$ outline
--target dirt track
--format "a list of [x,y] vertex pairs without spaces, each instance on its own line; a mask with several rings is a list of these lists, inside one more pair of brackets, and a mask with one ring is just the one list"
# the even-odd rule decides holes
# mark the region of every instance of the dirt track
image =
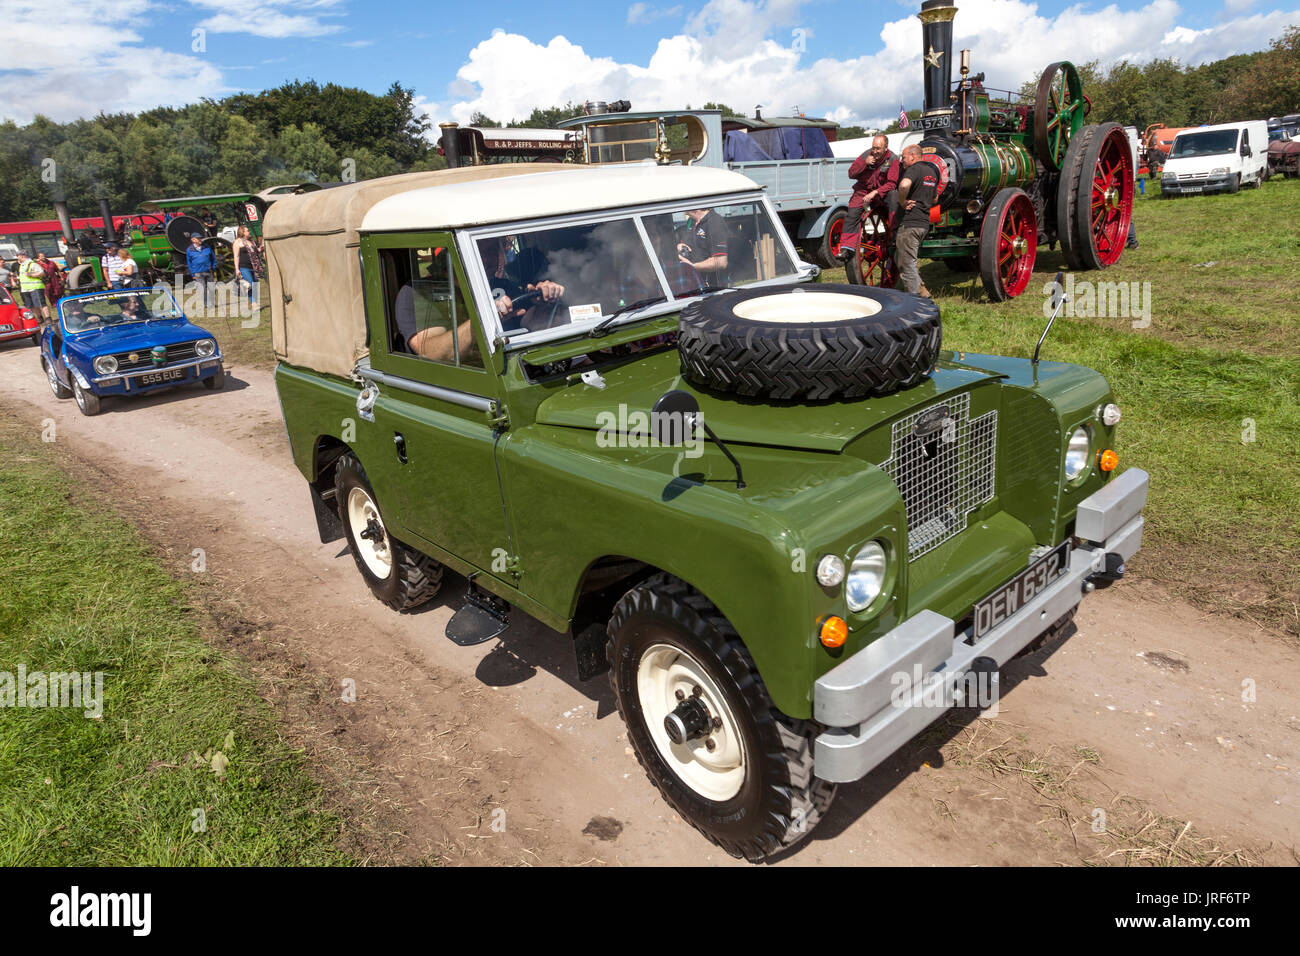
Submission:
[[[58,447],[121,505],[185,574],[197,547],[206,551],[207,572],[195,576],[229,643],[240,653],[286,664],[286,677],[338,689],[348,677],[356,682],[357,702],[346,704],[326,690],[296,730],[348,752],[376,782],[373,799],[393,811],[406,859],[437,855],[448,862],[551,864],[733,864],[663,804],[631,755],[605,680],[579,684],[567,639],[517,613],[502,641],[469,648],[455,647],[441,633],[462,591],[453,575],[428,611],[399,616],[372,599],[341,542],[319,544],[305,485],[290,461],[270,372],[232,368],[223,393],[188,387],[141,400],[108,400],[103,415],[89,420],[50,394],[32,346],[0,346],[5,410],[37,431],[43,418],[55,420]],[[863,781],[843,788],[827,820],[779,864],[977,864],[1243,860],[1295,864],[1300,843],[1300,651],[1280,637],[1237,621],[1204,615],[1141,580],[1141,555],[1130,579],[1085,600],[1070,639],[1014,663],[996,719],[965,716],[942,722]],[[497,808],[506,810],[504,833],[490,826]],[[1093,832],[1098,807],[1106,813],[1105,832]],[[1243,701],[1243,681],[1254,681],[1254,701]]]

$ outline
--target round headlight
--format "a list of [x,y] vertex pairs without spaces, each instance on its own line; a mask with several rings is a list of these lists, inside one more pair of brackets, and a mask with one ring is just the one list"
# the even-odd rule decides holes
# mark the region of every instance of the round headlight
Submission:
[[1119,406],[1113,403],[1108,403],[1102,409],[1100,417],[1103,424],[1109,427],[1113,427],[1120,422],[1122,415]]
[[94,359],[92,364],[95,371],[100,375],[110,375],[116,372],[118,368],[118,363],[115,357],[111,355],[103,355]]
[[1068,480],[1072,481],[1078,478],[1087,467],[1090,457],[1090,436],[1086,427],[1080,427],[1073,432],[1070,438],[1065,458],[1065,475]]
[[871,541],[858,551],[852,562],[847,578],[846,591],[846,599],[849,609],[856,612],[864,610],[878,597],[884,586],[887,563],[886,553],[881,544],[875,541]]
[[832,554],[827,554],[819,560],[816,570],[816,576],[819,583],[827,587],[837,586],[844,580],[845,572],[845,565],[841,558]]
[[210,339],[204,339],[195,342],[195,352],[198,357],[205,358],[213,355],[216,349],[216,344],[214,340]]

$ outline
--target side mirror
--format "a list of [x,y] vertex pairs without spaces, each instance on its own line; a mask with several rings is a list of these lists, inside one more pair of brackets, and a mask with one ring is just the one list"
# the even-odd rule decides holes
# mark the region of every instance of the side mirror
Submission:
[[696,417],[700,411],[698,400],[690,393],[677,388],[664,393],[655,403],[651,411],[650,422],[652,435],[660,445],[674,447],[684,444],[688,436],[694,434]]
[[1241,155],[1244,157],[1249,157],[1253,155],[1253,151],[1249,145],[1243,145],[1241,148]]

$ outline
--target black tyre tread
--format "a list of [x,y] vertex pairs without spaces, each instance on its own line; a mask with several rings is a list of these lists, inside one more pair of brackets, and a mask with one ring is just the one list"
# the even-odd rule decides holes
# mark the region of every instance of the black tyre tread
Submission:
[[763,795],[763,818],[756,834],[742,841],[724,839],[704,828],[663,784],[637,746],[632,748],[639,763],[664,800],[701,834],[733,856],[757,862],[802,840],[814,828],[833,800],[837,785],[817,778],[813,772],[813,740],[818,730],[814,722],[789,718],[775,709],[749,654],[731,623],[705,595],[673,575],[662,573],[647,579],[626,593],[614,607],[607,630],[612,637],[607,647],[611,685],[621,719],[630,727],[632,718],[626,711],[617,680],[618,670],[613,636],[630,616],[645,609],[666,613],[681,627],[708,646],[739,687],[761,731],[771,729],[773,747],[760,758],[780,763],[788,772],[788,786],[772,786]]
[[[56,390],[52,389],[53,394],[59,399],[67,399],[73,397],[73,392],[71,388],[59,382]],[[42,361],[43,369],[48,373],[49,365],[47,360],[42,354]]]
[[[1075,216],[1073,239],[1075,253],[1083,270],[1098,270],[1105,267],[1098,256],[1093,236],[1090,218],[1091,202],[1091,181],[1083,182],[1083,169],[1091,170],[1095,168],[1099,153],[1107,136],[1114,130],[1119,130],[1123,135],[1123,128],[1119,123],[1111,121],[1098,125],[1095,133],[1080,157],[1080,167],[1076,175]],[[1080,212],[1081,208],[1087,209],[1090,217],[1085,220]],[[1086,188],[1086,197],[1081,195]]]
[[[395,539],[385,526],[393,556],[393,572],[397,579],[387,595],[371,584],[371,591],[384,603],[398,612],[410,611],[427,603],[439,592],[445,570],[443,564]],[[342,479],[343,472],[349,468],[356,471],[373,499],[374,493],[365,471],[358,458],[351,452],[345,452],[335,464],[335,490],[340,519],[351,546],[350,530],[345,512],[345,497]],[[353,544],[352,548],[354,561],[369,585],[370,578]]]
[[[802,399],[810,401],[883,395],[921,383],[935,366],[943,335],[939,311],[932,301],[893,290],[870,289],[898,307],[859,323],[816,326],[774,325],[767,329],[750,322],[730,321],[713,310],[715,301],[728,311],[736,299],[732,294],[692,303],[683,311],[679,324],[678,346],[684,377],[700,387],[747,396],[786,400]],[[821,285],[817,289],[864,294],[869,287]]]
[[1082,171],[1082,158],[1099,128],[1095,125],[1085,125],[1069,143],[1057,188],[1057,237],[1066,263],[1073,271],[1082,269],[1082,261],[1076,247],[1076,198]]

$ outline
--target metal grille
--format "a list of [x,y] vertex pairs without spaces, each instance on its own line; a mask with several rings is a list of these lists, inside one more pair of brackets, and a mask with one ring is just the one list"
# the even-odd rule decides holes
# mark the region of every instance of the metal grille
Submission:
[[[162,367],[176,362],[189,360],[196,357],[195,342],[189,342],[166,346],[167,357],[165,362],[157,365],[152,361],[151,350],[147,348],[142,348],[133,353],[129,352],[116,353],[119,371],[131,371],[145,368]],[[129,357],[133,354],[137,357],[134,361]]]
[[892,425],[890,459],[880,466],[894,479],[905,503],[909,530],[908,555],[912,561],[965,529],[970,512],[993,498],[995,485],[997,413],[994,409],[971,421],[969,414],[970,394],[958,395],[909,415]]

